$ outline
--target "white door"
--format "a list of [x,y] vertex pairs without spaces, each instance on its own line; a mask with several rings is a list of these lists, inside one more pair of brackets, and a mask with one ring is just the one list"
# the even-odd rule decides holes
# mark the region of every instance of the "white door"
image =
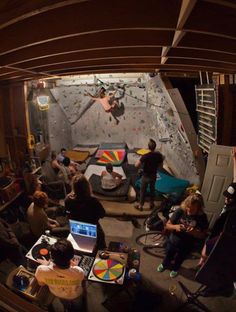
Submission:
[[226,146],[217,145],[213,144],[211,147],[209,152],[207,166],[202,187],[201,192],[203,196],[205,205],[205,212],[207,213],[208,219],[210,223],[210,229],[220,213],[223,207],[224,203],[224,197],[222,193],[233,180],[233,158],[231,155],[232,147]]

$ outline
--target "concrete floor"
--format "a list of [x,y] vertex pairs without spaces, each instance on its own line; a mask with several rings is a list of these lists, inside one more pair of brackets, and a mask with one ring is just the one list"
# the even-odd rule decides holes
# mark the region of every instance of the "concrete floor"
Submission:
[[[87,312],[104,312],[109,311],[114,312],[118,311],[131,312],[147,311],[148,312],[162,311],[168,312],[177,311],[201,311],[190,307],[184,309],[180,307],[186,298],[178,283],[180,281],[193,292],[199,287],[198,283],[194,281],[194,272],[191,268],[195,267],[197,263],[198,259],[188,259],[184,262],[179,274],[175,279],[170,279],[168,270],[162,273],[156,271],[157,265],[162,261],[163,253],[163,248],[155,248],[151,250],[152,255],[145,252],[141,246],[137,245],[135,240],[137,236],[145,232],[143,226],[143,218],[137,218],[138,222],[142,228],[133,227],[133,232],[127,231],[128,235],[132,232],[132,237],[124,237],[123,233],[117,237],[106,236],[107,243],[114,241],[124,242],[131,247],[137,248],[141,254],[141,261],[140,270],[142,278],[138,284],[129,286],[129,293],[124,291],[125,287],[94,282],[87,281]],[[220,297],[210,298],[200,298],[201,302],[205,304],[210,311],[215,312],[231,312],[236,311],[236,295],[229,298]],[[4,261],[0,263],[0,281],[4,283],[7,276],[14,266],[9,261]],[[119,293],[109,300],[105,306],[101,303],[106,299],[120,289],[123,289]],[[110,226],[106,221],[107,227],[111,227],[110,232],[108,228],[104,230],[112,235],[112,228],[114,225],[111,218]],[[62,311],[61,305],[55,302],[56,312]],[[153,300],[156,308],[147,307]],[[142,308],[141,297],[146,308]],[[157,302],[160,295],[162,303]],[[124,226],[124,220],[121,225]],[[174,289],[171,295],[171,289]]]
[[[169,277],[169,271],[167,271],[160,273],[156,271],[157,266],[162,260],[165,251],[161,248],[155,248],[151,250],[153,254],[151,255],[143,251],[142,247],[137,245],[135,241],[136,237],[144,232],[143,226],[139,229],[134,227],[133,236],[129,238],[107,237],[107,241],[121,241],[126,243],[131,247],[137,248],[141,254],[141,263],[140,270],[142,277],[140,285],[133,290],[139,294],[143,293],[144,289],[149,299],[149,295],[148,292],[152,294],[161,295],[162,299],[162,303],[158,304],[155,309],[145,309],[145,311],[161,311],[170,312],[179,310],[180,311],[199,311],[190,306],[187,308],[181,308],[181,304],[185,301],[186,298],[178,283],[180,280],[190,291],[194,291],[201,285],[194,281],[194,268],[199,260],[196,257],[188,259],[183,263],[183,266],[177,277],[173,279]],[[111,290],[111,285],[104,286],[98,283],[90,282],[88,284],[88,311],[91,312],[104,312],[108,310],[100,303],[105,300],[107,295],[105,291],[107,291],[108,295],[115,290]],[[205,304],[210,311],[215,312],[231,312],[236,311],[236,296],[232,296],[231,298],[218,297],[212,298],[205,298],[201,297],[200,301]],[[132,310],[132,305],[136,301],[135,296],[129,296],[124,292],[109,302],[109,311],[115,312],[118,311],[143,311],[140,309]],[[143,223],[143,219],[137,219],[141,226]],[[143,292],[139,292],[138,288],[139,286]],[[171,289],[175,289],[173,295]]]

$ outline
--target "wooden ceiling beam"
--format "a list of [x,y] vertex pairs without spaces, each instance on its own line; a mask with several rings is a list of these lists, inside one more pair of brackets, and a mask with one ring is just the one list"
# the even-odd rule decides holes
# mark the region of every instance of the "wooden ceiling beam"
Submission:
[[117,57],[106,57],[102,58],[86,59],[75,59],[70,61],[47,64],[30,68],[30,69],[37,70],[37,68],[43,69],[43,71],[47,71],[49,69],[54,69],[61,66],[65,67],[66,66],[70,66],[70,64],[82,64],[80,65],[86,64],[86,63],[91,65],[102,64],[111,64],[116,62],[117,61],[121,61],[124,63],[143,63],[144,61],[147,63],[154,63],[159,64],[161,59],[159,58],[161,57],[151,56],[127,56],[129,57],[124,56],[121,56]]
[[47,66],[51,64],[73,62],[74,60],[81,61],[87,60],[106,59],[119,58],[139,57],[143,58],[144,57],[149,58],[160,57],[161,53],[161,47],[138,47],[118,47],[115,49],[100,49],[85,51],[76,51],[68,52],[65,54],[60,54],[51,56],[47,56],[39,58],[35,58],[34,60],[15,63],[14,65],[17,65],[22,68],[36,68],[42,66]]
[[221,0],[204,0],[202,1],[208,2],[219,5],[227,7],[234,9],[236,9],[236,3],[233,3],[236,1],[231,2],[233,1]]
[[196,3],[196,0],[182,0],[182,2],[180,10],[176,28],[171,46],[167,48],[165,47],[164,46],[162,57],[161,64],[165,64],[165,63],[168,59],[167,55],[171,47],[176,47],[185,34],[186,33],[182,31],[182,29],[186,21],[189,17]]
[[2,29],[36,15],[44,13],[48,11],[57,9],[65,6],[74,4],[86,1],[90,1],[88,0],[43,0],[25,1],[21,0],[18,6],[15,1],[13,5],[11,6],[10,7],[11,3],[10,3],[5,6],[1,7],[2,11],[0,17],[0,29]]

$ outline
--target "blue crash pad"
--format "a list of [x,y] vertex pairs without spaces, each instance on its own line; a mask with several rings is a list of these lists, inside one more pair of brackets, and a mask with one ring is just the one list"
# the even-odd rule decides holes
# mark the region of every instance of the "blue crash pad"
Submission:
[[[176,200],[180,198],[185,190],[189,185],[189,181],[183,179],[179,179],[173,176],[166,174],[162,172],[158,172],[157,175],[157,179],[155,185],[155,189],[156,195],[165,194],[166,194],[170,195],[172,199]],[[136,182],[135,186],[140,189],[141,181],[140,177]],[[149,193],[150,191],[149,185],[146,192]]]

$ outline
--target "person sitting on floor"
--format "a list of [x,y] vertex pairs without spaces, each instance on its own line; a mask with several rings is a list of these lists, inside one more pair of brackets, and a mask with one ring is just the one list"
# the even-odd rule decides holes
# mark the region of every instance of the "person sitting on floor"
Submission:
[[38,266],[36,271],[35,276],[40,286],[47,285],[51,293],[60,299],[66,311],[79,311],[81,303],[81,297],[83,293],[83,281],[85,275],[83,269],[78,266],[78,260],[73,259],[74,257],[74,249],[72,245],[68,240],[64,239],[60,239],[52,245],[50,250],[51,260],[47,261],[48,260],[38,259],[38,261],[42,264]]
[[108,190],[112,190],[114,189],[122,183],[122,175],[114,171],[113,170],[113,166],[111,163],[107,163],[106,166],[106,170],[103,170],[101,174],[101,184],[103,189]]
[[71,181],[73,177],[74,176],[75,176],[78,171],[77,168],[76,164],[71,162],[71,161],[69,157],[65,157],[63,161],[63,165],[66,170],[69,181]]
[[51,165],[56,175],[57,173],[57,176],[60,171],[61,169],[61,166],[57,159],[57,156],[55,151],[52,151],[51,154]]
[[78,221],[80,221],[97,225],[97,245],[100,250],[106,248],[105,237],[104,231],[99,223],[99,219],[103,218],[105,216],[105,212],[104,208],[100,202],[96,198],[92,196],[91,186],[89,182],[83,174],[79,173],[73,178],[72,185],[72,191],[67,197],[65,201],[65,208],[69,218]]
[[204,208],[203,197],[199,194],[192,194],[187,197],[181,204],[181,208],[177,209],[171,216],[169,220],[166,224],[166,229],[171,232],[167,240],[166,250],[166,254],[164,259],[162,263],[158,266],[157,271],[162,272],[166,269],[171,267],[171,262],[174,261],[173,267],[170,273],[170,277],[175,277],[178,273],[179,268],[190,252],[195,244],[196,241],[200,239],[204,239],[208,228],[208,222],[207,217],[203,210]]
[[48,197],[46,193],[41,191],[36,191],[33,195],[33,201],[28,208],[27,213],[27,217],[30,227],[32,233],[35,237],[36,238],[40,237],[41,235],[45,233],[45,230],[51,230],[56,235],[61,233],[62,235],[65,230],[65,236],[68,231],[67,230],[59,226],[61,225],[55,220],[48,217],[45,211],[48,207]]
[[143,210],[143,206],[145,201],[145,195],[148,185],[150,185],[150,209],[154,209],[155,187],[156,177],[158,169],[162,168],[163,164],[164,157],[163,156],[160,152],[156,151],[155,152],[156,147],[156,143],[154,140],[150,139],[148,145],[150,152],[144,155],[135,163],[135,167],[139,168],[142,164],[143,170],[143,174],[141,180],[140,192],[140,196],[139,203],[135,203],[135,208],[139,210]]
[[66,155],[66,149],[65,148],[61,148],[61,149],[60,153],[56,156],[56,160],[60,163],[59,164],[63,163],[63,161],[66,156],[65,153]]

